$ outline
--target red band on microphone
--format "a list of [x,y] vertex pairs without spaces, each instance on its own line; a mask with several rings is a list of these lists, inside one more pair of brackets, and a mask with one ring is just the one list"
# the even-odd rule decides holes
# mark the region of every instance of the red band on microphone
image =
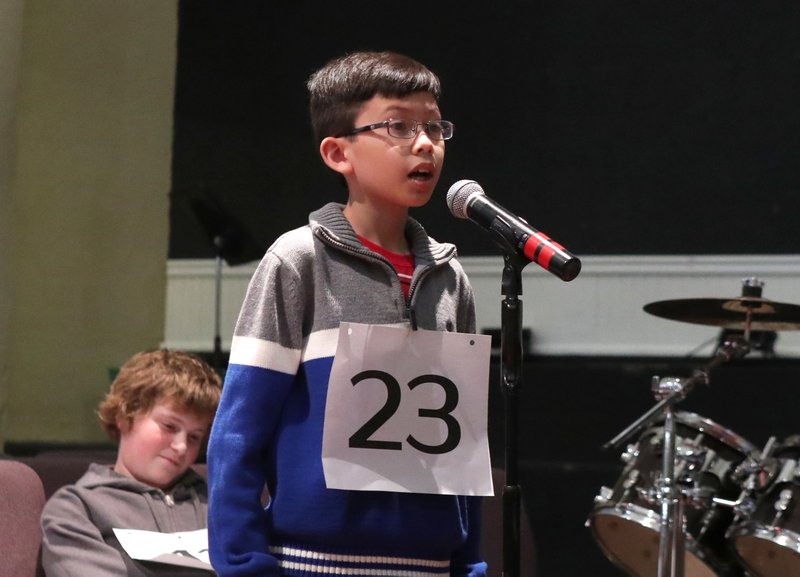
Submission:
[[530,236],[523,247],[523,252],[528,259],[535,262],[544,268],[549,270],[550,261],[552,257],[556,252],[565,250],[562,246],[556,243],[543,233],[537,231],[537,234]]

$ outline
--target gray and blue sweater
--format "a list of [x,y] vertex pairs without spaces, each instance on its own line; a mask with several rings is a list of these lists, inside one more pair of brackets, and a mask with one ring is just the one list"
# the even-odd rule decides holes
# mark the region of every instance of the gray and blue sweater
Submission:
[[[269,576],[320,577],[333,574],[342,576],[483,577],[487,568],[479,554],[480,500],[474,497],[326,489],[321,457],[322,434],[328,381],[337,342],[339,324],[343,321],[373,324],[412,323],[425,330],[475,332],[474,299],[468,280],[456,259],[455,246],[434,242],[417,222],[409,218],[406,231],[415,259],[415,269],[407,302],[395,271],[386,259],[362,246],[338,204],[331,203],[310,215],[309,224],[284,234],[269,248],[251,280],[235,331],[221,402],[213,426],[208,452],[209,478],[209,537],[212,562],[220,577]],[[265,482],[272,498],[266,510],[260,499]]]

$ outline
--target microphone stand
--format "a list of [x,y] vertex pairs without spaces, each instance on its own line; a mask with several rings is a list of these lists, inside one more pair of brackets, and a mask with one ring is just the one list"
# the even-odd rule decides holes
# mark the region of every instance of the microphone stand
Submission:
[[505,427],[505,483],[502,494],[503,504],[503,577],[520,577],[520,517],[521,491],[518,480],[518,397],[522,368],[522,301],[518,298],[522,293],[521,270],[527,263],[506,252],[504,259],[501,294],[505,296],[502,302],[501,319],[501,358],[502,390],[504,397]]
[[[473,181],[459,181],[448,192],[447,204],[455,216],[470,219],[487,230],[503,252],[504,262],[501,293],[504,297],[501,314],[501,358],[502,392],[504,396],[505,426],[505,483],[503,489],[503,577],[520,577],[520,517],[521,491],[518,481],[518,398],[522,368],[522,303],[518,296],[522,294],[521,271],[532,259],[548,270],[551,257],[560,264],[552,271],[564,281],[572,280],[580,272],[580,261],[568,253],[563,248],[529,227],[526,223],[488,200],[479,185]],[[530,245],[531,238],[537,240],[539,245]],[[472,208],[466,212],[467,204]]]

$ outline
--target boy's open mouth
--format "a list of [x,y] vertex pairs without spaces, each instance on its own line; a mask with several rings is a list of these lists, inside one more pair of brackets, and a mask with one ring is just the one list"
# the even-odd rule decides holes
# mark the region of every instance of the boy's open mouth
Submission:
[[409,178],[416,180],[429,180],[433,175],[432,171],[421,169],[413,171],[409,174]]

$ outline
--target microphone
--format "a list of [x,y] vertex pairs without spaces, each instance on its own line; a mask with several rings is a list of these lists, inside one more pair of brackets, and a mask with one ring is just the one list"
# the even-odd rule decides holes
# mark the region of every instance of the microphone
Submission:
[[486,195],[480,184],[471,180],[460,180],[451,186],[447,194],[447,205],[453,215],[458,218],[471,220],[492,234],[496,242],[505,250],[520,258],[535,262],[564,281],[572,281],[581,271],[581,261],[546,235],[533,228],[525,221],[509,212]]

